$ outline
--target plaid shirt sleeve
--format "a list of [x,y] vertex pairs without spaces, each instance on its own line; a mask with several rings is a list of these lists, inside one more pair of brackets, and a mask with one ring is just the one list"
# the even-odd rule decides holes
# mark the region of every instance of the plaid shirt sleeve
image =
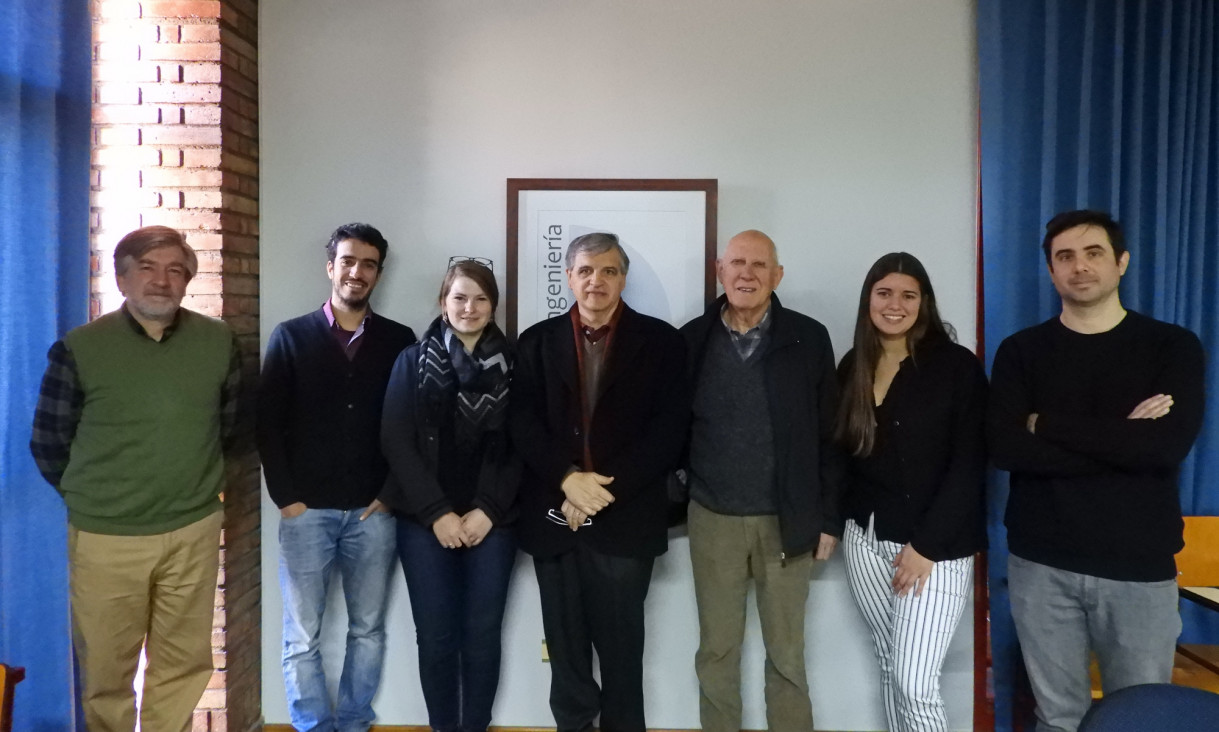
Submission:
[[227,376],[221,388],[220,419],[221,441],[227,455],[238,451],[244,439],[242,431],[245,414],[245,397],[243,383],[241,351],[237,340],[234,336],[231,340],[230,356]]
[[84,401],[84,393],[81,387],[73,354],[62,340],[56,342],[47,353],[48,365],[43,378],[35,411],[30,447],[32,455],[43,477],[53,486],[58,487],[69,462],[71,444],[80,419]]

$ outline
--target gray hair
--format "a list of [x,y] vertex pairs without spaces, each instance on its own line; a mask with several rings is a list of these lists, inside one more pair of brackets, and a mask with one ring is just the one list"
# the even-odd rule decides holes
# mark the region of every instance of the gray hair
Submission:
[[599,255],[613,249],[619,254],[622,265],[622,271],[624,275],[628,272],[630,263],[629,258],[620,243],[617,235],[605,232],[596,232],[578,236],[570,242],[565,255],[565,265],[568,270],[572,269],[576,258],[579,254],[583,253],[593,256]]
[[186,242],[184,236],[178,231],[169,227],[154,225],[134,230],[123,237],[116,246],[114,253],[114,263],[116,274],[120,276],[125,275],[131,264],[152,250],[164,247],[176,247],[180,249],[186,261],[188,282],[198,273],[198,263],[196,253]]

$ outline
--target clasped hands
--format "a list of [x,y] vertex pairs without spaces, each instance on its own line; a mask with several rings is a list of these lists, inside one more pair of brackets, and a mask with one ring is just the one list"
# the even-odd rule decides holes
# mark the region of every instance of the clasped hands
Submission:
[[476,508],[460,516],[454,512],[448,512],[433,522],[432,529],[439,543],[445,548],[454,549],[462,546],[473,547],[481,543],[492,527],[492,522],[481,508]]
[[615,478],[589,471],[587,472],[573,471],[566,476],[561,485],[565,498],[560,510],[572,531],[577,530],[586,521],[615,500],[614,495],[604,487],[612,483]]

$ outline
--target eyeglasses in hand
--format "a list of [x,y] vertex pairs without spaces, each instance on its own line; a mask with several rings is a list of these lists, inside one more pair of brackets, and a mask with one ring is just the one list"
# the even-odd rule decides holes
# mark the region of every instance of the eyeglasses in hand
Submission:
[[[561,511],[554,509],[549,509],[547,513],[547,519],[554,523],[564,526],[569,526],[568,521]],[[587,517],[580,525],[582,527],[592,526],[592,521],[591,517]]]

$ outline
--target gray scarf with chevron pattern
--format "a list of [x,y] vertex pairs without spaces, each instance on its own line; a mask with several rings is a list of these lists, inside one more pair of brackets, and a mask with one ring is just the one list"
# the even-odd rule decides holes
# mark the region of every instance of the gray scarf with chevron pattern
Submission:
[[456,437],[463,442],[477,440],[482,432],[502,430],[505,422],[510,368],[506,338],[493,321],[488,324],[472,352],[468,352],[453,331],[441,318],[437,318],[424,334],[422,346],[419,350],[419,386],[423,403],[435,409],[451,409],[455,405],[454,425]]

